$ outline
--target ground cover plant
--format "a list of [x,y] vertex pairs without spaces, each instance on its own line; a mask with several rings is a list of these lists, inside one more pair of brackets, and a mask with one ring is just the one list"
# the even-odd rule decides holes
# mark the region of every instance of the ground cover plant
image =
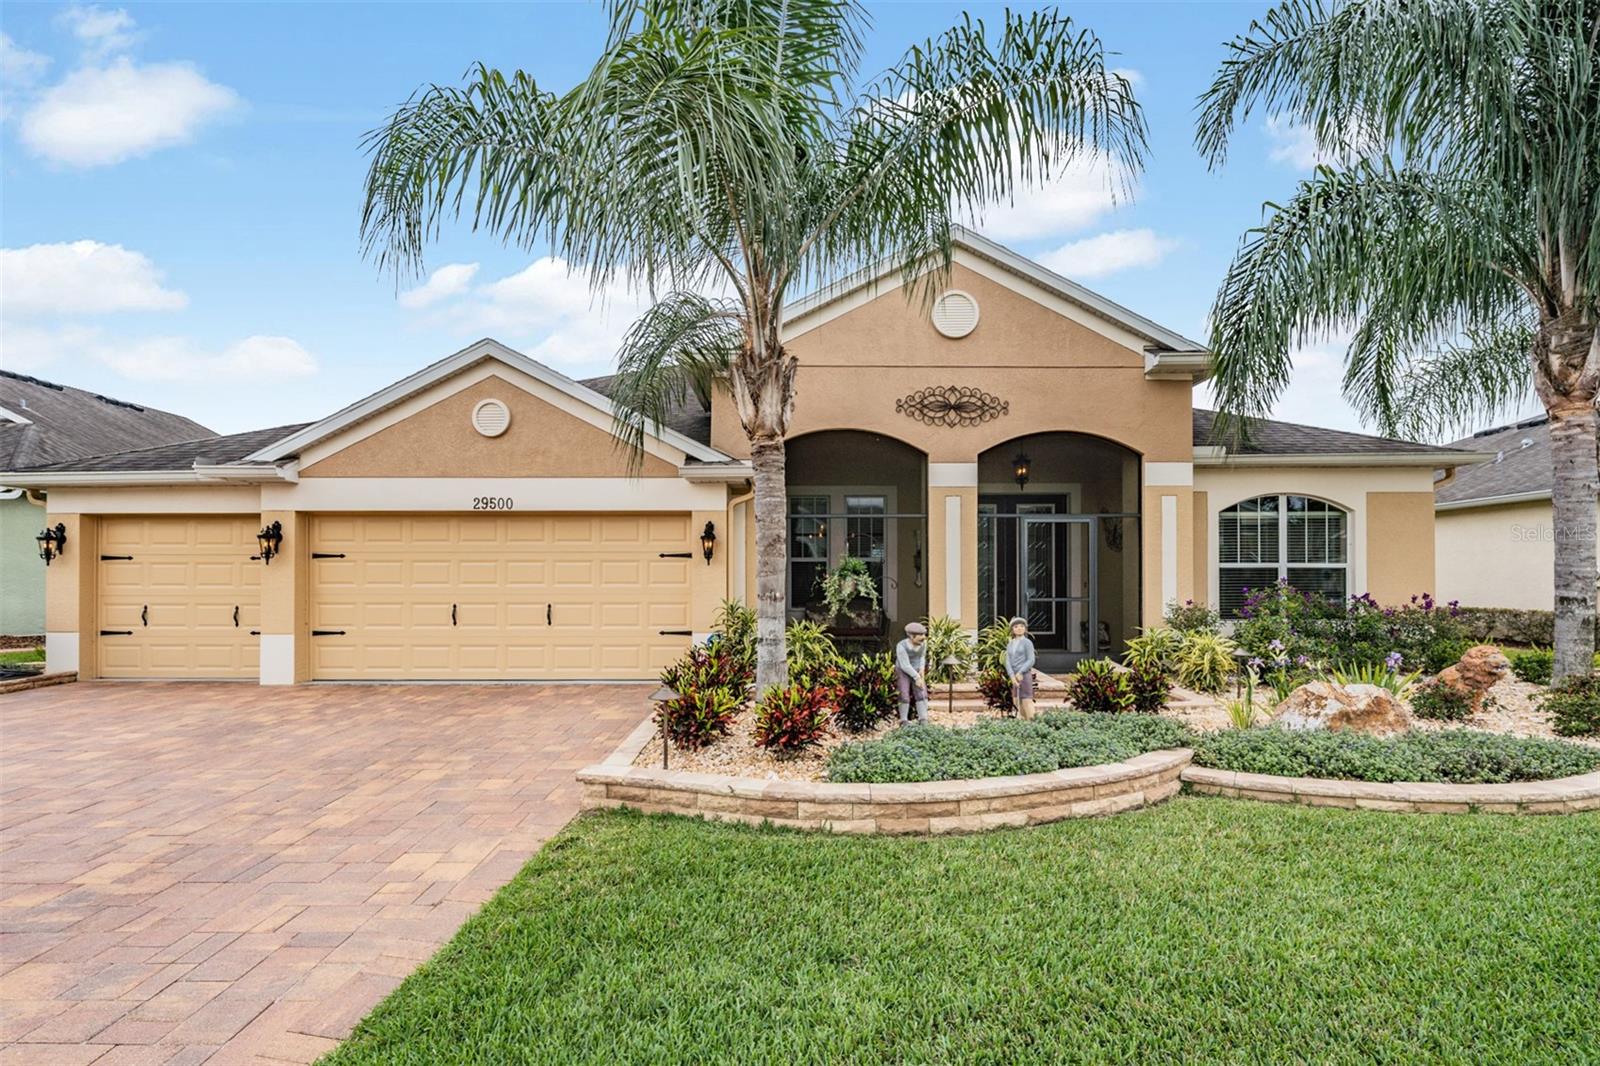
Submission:
[[1587,736],[1600,735],[1600,673],[1590,675],[1568,677],[1551,689],[1540,701],[1543,708],[1551,713],[1554,732],[1564,736]]
[[45,661],[44,648],[30,648],[5,651],[0,651],[0,665],[40,662]]
[[1471,698],[1469,694],[1453,686],[1431,681],[1415,687],[1409,698],[1412,711],[1418,717],[1435,720],[1462,721],[1471,715]]
[[1181,1063],[1586,1063],[1600,1044],[1594,989],[1600,985],[1600,817],[1411,816],[1181,796],[1144,812],[940,839],[828,836],[613,811],[583,818],[559,835],[446,946],[365,1019],[323,1066],[592,1062],[709,1063]]
[[899,730],[877,739],[842,745],[831,754],[827,768],[828,780],[840,782],[907,782],[964,779],[1046,772],[1057,769],[1117,762],[1151,751],[1183,747],[1190,741],[1184,726],[1158,716],[1093,714],[1056,712],[1033,719],[985,719],[964,730],[925,725]]
[[1563,741],[1517,737],[1468,730],[1414,731],[1390,738],[1344,731],[1295,731],[1272,727],[1222,731],[1198,736],[1193,744],[1195,765],[1226,770],[1284,776],[1387,782],[1501,783],[1552,779],[1586,773],[1600,767],[1600,750]]

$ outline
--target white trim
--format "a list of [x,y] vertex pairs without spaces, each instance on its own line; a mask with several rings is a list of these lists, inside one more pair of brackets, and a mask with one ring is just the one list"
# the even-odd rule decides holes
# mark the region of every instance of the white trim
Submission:
[[730,461],[715,463],[684,463],[679,466],[678,475],[688,481],[698,483],[737,484],[753,479],[753,467],[749,461]]
[[[1076,308],[1088,312],[1102,322],[1116,326],[1144,342],[1121,342],[1142,351],[1146,343],[1180,352],[1203,352],[1205,346],[1176,333],[1054,272],[967,227],[956,224],[951,231],[954,261],[1016,291],[1022,291],[991,270],[985,270],[975,261],[982,260]],[[785,339],[802,334],[850,308],[835,311],[830,305],[846,301],[853,307],[902,285],[901,261],[891,255],[835,283],[787,305]],[[1089,325],[1080,314],[1063,311],[1067,316]],[[824,309],[830,311],[818,321],[806,321]],[[931,258],[922,272],[936,267]]]
[[17,487],[0,487],[0,500],[9,500],[21,498],[24,493],[24,489]]
[[474,511],[474,497],[510,498],[514,505],[505,512],[604,511],[724,511],[727,491],[722,486],[689,484],[675,478],[353,478],[305,478],[294,485],[266,485],[261,490],[261,510],[348,511]]
[[46,673],[72,672],[80,670],[80,638],[77,632],[46,632]]
[[961,618],[962,522],[962,497],[958,494],[950,494],[945,498],[945,615],[957,619]]
[[1160,498],[1161,516],[1161,608],[1177,599],[1178,573],[1178,517],[1177,496],[1164,495]]
[[1212,377],[1212,355],[1206,351],[1174,351],[1155,349],[1145,349],[1145,378],[1152,380],[1186,380],[1196,383],[1202,382]]
[[1536,502],[1549,501],[1553,499],[1552,490],[1538,490],[1527,492],[1454,501],[1436,502],[1435,511],[1449,511],[1471,509]]
[[290,685],[295,683],[295,636],[291,634],[261,634],[260,639],[260,685]]
[[[339,411],[246,457],[246,461],[276,461],[289,457],[383,411],[484,360],[495,359],[590,408],[611,422],[617,410],[609,398],[493,339],[485,338]],[[711,462],[727,460],[728,456],[664,426],[658,431],[646,434],[690,456]]]
[[0,404],[0,421],[6,421],[24,425],[34,424],[32,420],[15,411]]
[[979,483],[979,463],[975,462],[928,462],[927,467],[929,487],[977,487]]
[[1436,468],[1478,464],[1493,459],[1490,453],[1332,453],[1310,454],[1202,454],[1203,449],[1195,448],[1195,466],[1285,466],[1352,467],[1379,466],[1426,466]]
[[1190,462],[1148,462],[1144,462],[1144,486],[1149,487],[1192,487],[1194,483],[1194,464]]
[[275,481],[283,479],[271,468],[249,468],[253,470],[263,470],[267,476],[257,477],[213,477],[200,470],[192,469],[181,470],[147,471],[39,471],[7,472],[0,475],[0,483],[31,488],[52,488],[62,486],[97,486],[174,485],[239,481]]
[[[747,500],[729,508],[730,541],[728,557],[729,575],[729,598],[735,602],[747,603],[746,558],[747,516],[753,501]],[[784,535],[787,541],[787,528]]]

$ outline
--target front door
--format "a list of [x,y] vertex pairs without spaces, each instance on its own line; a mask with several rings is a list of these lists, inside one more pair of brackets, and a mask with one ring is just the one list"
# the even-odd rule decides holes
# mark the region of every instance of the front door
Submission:
[[1093,634],[1097,633],[1094,517],[1019,512],[1019,613],[1028,619],[1044,669],[1074,665],[1079,659],[1096,654]]

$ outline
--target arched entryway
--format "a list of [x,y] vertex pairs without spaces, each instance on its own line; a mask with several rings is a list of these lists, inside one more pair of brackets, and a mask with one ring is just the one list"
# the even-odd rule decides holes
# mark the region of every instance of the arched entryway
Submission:
[[865,560],[882,596],[884,634],[897,634],[906,624],[927,614],[926,454],[915,447],[883,435],[854,430],[828,430],[811,433],[786,441],[788,513],[786,577],[790,618],[818,617],[822,579],[847,556]]
[[1020,614],[1028,617],[1044,669],[1066,669],[1085,657],[1116,654],[1140,626],[1140,456],[1133,450],[1104,438],[1072,432],[1052,432],[1019,437],[988,449],[979,456],[978,600],[981,623]]

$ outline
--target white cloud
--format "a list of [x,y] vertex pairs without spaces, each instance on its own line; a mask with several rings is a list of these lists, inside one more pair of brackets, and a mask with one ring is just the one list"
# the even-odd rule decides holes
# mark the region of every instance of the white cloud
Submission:
[[164,287],[161,272],[147,256],[119,245],[109,245],[89,239],[67,243],[38,244],[16,249],[0,249],[0,306],[7,314],[98,314],[125,311],[157,311],[182,309],[189,301],[184,292]]
[[60,16],[60,20],[82,44],[87,58],[96,59],[125,50],[137,40],[134,19],[124,10],[94,6],[72,5]]
[[1150,228],[1111,231],[1072,242],[1035,257],[1043,266],[1074,279],[1098,277],[1129,269],[1150,267],[1159,264],[1166,254],[1178,246],[1179,241],[1159,236]]
[[49,57],[23,48],[7,35],[0,32],[0,80],[9,86],[24,87],[34,84],[51,62]]
[[400,306],[413,309],[426,307],[466,291],[479,269],[479,263],[449,264],[438,268],[431,273],[424,284],[400,294],[397,299]]
[[192,64],[181,62],[137,65],[124,56],[103,67],[86,67],[75,71],[59,83],[45,90],[22,117],[21,137],[33,153],[55,162],[82,167],[112,164],[162,148],[188,142],[201,127],[234,109],[241,102],[233,90],[206,79]]
[[209,350],[189,338],[167,336],[112,343],[103,341],[91,346],[87,353],[125,378],[138,380],[195,381],[218,378],[255,378],[274,379],[306,377],[318,372],[317,358],[297,342],[288,337],[255,335],[233,343],[217,351]]
[[1271,143],[1268,156],[1273,162],[1286,163],[1298,169],[1307,170],[1332,160],[1319,150],[1314,133],[1309,127],[1274,115],[1266,120],[1265,130]]
[[1125,68],[1119,67],[1111,69],[1111,73],[1119,75],[1129,82],[1131,86],[1136,88],[1144,85],[1145,79],[1141,71],[1135,68]]
[[1080,229],[1092,223],[1118,205],[1127,191],[1116,167],[1103,158],[1081,160],[1070,165],[1045,184],[1018,189],[1011,203],[990,206],[977,214],[975,220],[981,231],[998,240],[1024,240],[1048,237]]

